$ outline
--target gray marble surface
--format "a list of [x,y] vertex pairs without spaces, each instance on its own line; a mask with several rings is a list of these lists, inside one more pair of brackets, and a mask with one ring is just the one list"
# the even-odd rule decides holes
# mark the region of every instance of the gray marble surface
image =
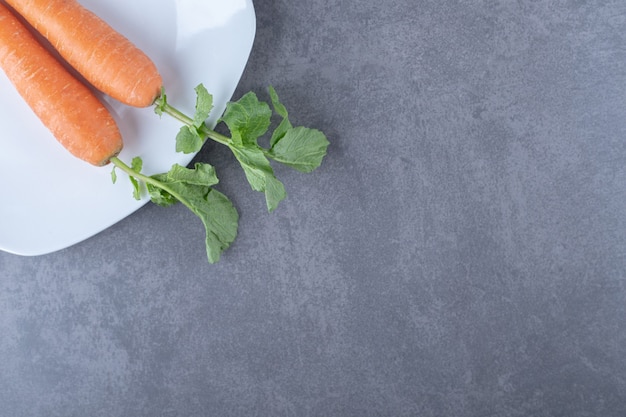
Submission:
[[250,190],[232,156],[217,145],[208,145],[199,157],[217,166],[222,190],[233,199],[241,215],[239,238],[216,266],[205,263],[202,228],[184,208],[147,206],[91,239],[53,254],[28,259],[0,252],[0,415],[9,417],[60,416],[569,416],[626,416],[626,3],[622,0],[476,0],[367,0],[359,2],[258,0],[255,46],[236,95],[274,85],[291,112],[294,122],[324,129],[332,143],[323,167],[311,175],[276,168],[290,195],[273,215],[266,213],[262,196]]

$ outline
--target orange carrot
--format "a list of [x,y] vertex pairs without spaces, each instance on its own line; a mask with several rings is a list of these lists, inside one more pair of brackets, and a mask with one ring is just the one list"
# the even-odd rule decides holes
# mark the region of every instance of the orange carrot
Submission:
[[149,57],[122,35],[93,13],[74,0],[4,0],[12,7],[46,38],[65,60],[90,83],[99,90],[125,104],[138,107],[146,107],[151,105],[161,92],[162,79],[155,65]]
[[121,135],[113,117],[91,90],[77,79],[46,49],[37,40],[9,9],[0,2],[0,66],[21,96],[45,125],[65,148],[75,156],[96,166],[106,165],[111,158],[119,153],[123,146]]

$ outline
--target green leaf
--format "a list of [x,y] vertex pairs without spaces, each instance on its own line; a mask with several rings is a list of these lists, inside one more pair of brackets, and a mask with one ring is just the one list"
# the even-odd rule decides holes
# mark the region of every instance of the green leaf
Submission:
[[143,161],[141,157],[134,157],[131,162],[131,169],[136,172],[140,173],[143,167]]
[[285,106],[280,102],[278,95],[276,91],[273,86],[269,86],[268,89],[271,101],[274,108],[274,111],[282,117],[282,118],[287,119],[288,117],[288,113]]
[[274,131],[271,137],[270,142],[270,149],[279,141],[281,140],[290,129],[292,129],[292,125],[288,119],[283,119],[279,125]]
[[117,182],[117,178],[116,167],[114,164],[111,173],[111,179],[113,184],[115,184]]
[[196,162],[193,169],[187,168],[178,164],[174,164],[171,169],[166,175],[167,181],[170,182],[181,182],[195,185],[210,186],[217,184],[219,181],[216,174],[215,168],[211,164]]
[[[130,181],[133,187],[133,195],[134,199],[139,200],[141,199],[141,186],[138,180],[134,176],[129,176]],[[143,160],[139,157],[133,157],[131,164],[131,168],[134,172],[139,173],[141,172],[143,165]]]
[[203,84],[199,84],[195,89],[196,95],[196,101],[195,112],[193,120],[193,124],[196,128],[200,128],[208,117],[213,107],[213,97],[206,89]]
[[236,210],[229,199],[223,194],[214,189],[210,189],[202,201],[202,204],[196,204],[194,212],[201,220],[205,228],[206,237],[205,242],[207,257],[210,263],[216,263],[219,259],[222,252],[229,247],[236,237],[238,229],[238,214]]
[[[177,203],[178,201],[175,197],[165,190],[161,188],[150,183],[146,183],[146,188],[147,188],[150,199],[153,203],[162,207],[168,207]],[[159,176],[155,175],[151,177],[156,180],[160,180]]]
[[136,201],[141,199],[141,189],[140,184],[133,176],[129,177],[131,183],[133,187],[133,197]]
[[238,146],[256,144],[259,137],[266,133],[270,125],[272,112],[268,104],[264,102],[260,102],[255,93],[249,92],[236,102],[229,102],[223,115],[220,120],[226,123],[231,133],[231,137],[234,144]]
[[325,135],[319,130],[303,127],[295,127],[287,130],[283,136],[274,143],[268,154],[270,158],[289,166],[299,171],[307,173],[312,171],[319,167],[323,159],[326,154],[329,143]]
[[153,202],[162,206],[169,206],[178,201],[182,203],[198,216],[204,225],[206,236],[205,242],[207,257],[210,263],[214,263],[218,261],[222,252],[233,242],[237,234],[238,224],[238,213],[230,201],[226,196],[210,187],[218,182],[214,169],[211,165],[198,162],[192,170],[175,164],[168,173],[154,175],[150,177],[155,183],[148,183],[148,188]]
[[280,202],[286,198],[287,194],[284,186],[282,182],[277,179],[273,174],[269,175],[266,175],[265,195],[266,199],[266,204],[269,212],[273,212],[277,207]]
[[293,127],[288,118],[288,114],[287,110],[283,104],[281,103],[275,90],[271,85],[269,88],[269,92],[272,104],[274,110],[278,115],[282,117],[282,120],[278,127],[274,131],[270,140],[270,147],[273,147],[286,133],[286,132]]
[[[209,164],[199,162],[195,164],[194,169],[190,169],[175,163],[167,173],[157,174],[150,177],[161,183],[166,184],[171,184],[180,183],[188,185],[195,185],[209,187],[219,183],[214,167]],[[158,205],[166,207],[176,203],[177,199],[164,189],[148,183],[147,186],[152,202]]]
[[262,149],[258,147],[240,148],[231,146],[231,150],[240,163],[245,173],[247,179],[253,190],[265,193],[267,209],[271,212],[275,210],[280,202],[286,197],[286,192],[283,184],[275,176],[273,170]]
[[201,148],[204,141],[197,130],[192,127],[186,125],[181,127],[176,137],[176,152],[182,152],[186,154],[198,152]]
[[270,140],[270,149],[267,155],[271,158],[302,172],[308,173],[320,166],[323,158],[326,154],[329,143],[327,139],[323,133],[317,130],[303,127],[298,127],[294,128],[288,118],[288,113],[286,108],[280,101],[278,96],[274,88],[270,85],[269,93],[274,111],[284,119],[274,131]]

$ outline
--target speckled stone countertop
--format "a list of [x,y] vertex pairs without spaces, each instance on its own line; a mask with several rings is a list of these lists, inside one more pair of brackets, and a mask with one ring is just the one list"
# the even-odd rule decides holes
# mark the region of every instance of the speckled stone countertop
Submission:
[[290,195],[273,214],[267,214],[262,196],[250,190],[231,154],[218,146],[207,145],[199,157],[208,158],[223,173],[220,189],[232,198],[241,215],[239,237],[216,266],[205,263],[202,228],[183,207],[146,206],[114,226],[77,245],[49,255],[27,258],[0,252],[0,417],[77,416],[137,417],[176,416],[477,416],[581,416],[624,417],[626,410],[626,4],[623,0],[506,0],[462,1],[444,0],[256,1],[257,32],[252,54],[235,95],[275,85],[296,123],[323,129],[332,143],[322,168],[309,175],[276,168]]

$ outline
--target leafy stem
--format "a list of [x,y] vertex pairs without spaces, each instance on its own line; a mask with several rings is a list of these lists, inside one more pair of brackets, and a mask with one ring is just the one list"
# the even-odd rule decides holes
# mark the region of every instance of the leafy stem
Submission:
[[[185,153],[194,153],[200,150],[207,138],[211,139],[228,147],[241,165],[252,189],[264,193],[268,210],[273,211],[286,196],[284,185],[276,177],[268,159],[284,164],[302,172],[311,172],[320,165],[329,144],[324,134],[317,130],[304,127],[294,127],[289,120],[286,108],[280,101],[276,92],[271,86],[269,90],[273,111],[267,103],[260,101],[254,93],[250,92],[241,97],[238,101],[227,103],[226,110],[218,122],[226,124],[231,134],[230,138],[209,128],[205,122],[213,107],[213,98],[201,83],[195,88],[196,94],[195,114],[191,117],[170,105],[164,91],[155,102],[155,112],[160,115],[168,114],[183,124],[176,138],[176,150]],[[271,135],[269,149],[258,145],[258,139],[266,134],[270,128],[272,116],[277,116],[282,119]]]
[[167,184],[154,178],[141,173],[140,171],[132,168],[117,157],[113,157],[110,161],[118,168],[130,176],[142,182],[159,188],[166,192],[191,209],[186,203],[186,200]]
[[[158,113],[161,114],[161,112],[170,116],[182,123],[186,126],[191,128],[195,128],[194,119],[188,116],[167,102],[166,96],[163,94],[155,100],[155,105]],[[210,129],[204,123],[197,127],[199,134],[205,138],[208,138],[226,146],[230,146],[230,138],[211,129]]]
[[165,207],[180,202],[201,219],[205,229],[206,235],[205,244],[208,261],[213,264],[218,261],[222,252],[233,242],[237,234],[238,224],[238,213],[229,199],[223,194],[211,187],[219,182],[214,169],[211,165],[204,163],[196,163],[193,170],[176,164],[166,173],[149,176],[141,173],[142,162],[139,157],[134,157],[131,166],[126,164],[115,156],[111,161],[115,165],[112,173],[113,181],[116,180],[115,167],[128,174],[133,185],[135,198],[139,200],[141,193],[140,183],[144,183],[153,203]]
[[[230,131],[230,137],[217,132],[207,126],[206,122],[213,107],[213,98],[201,83],[195,88],[196,96],[195,113],[191,116],[187,115],[168,103],[164,92],[154,101],[155,111],[158,115],[167,114],[183,124],[176,137],[176,151],[188,154],[198,152],[208,138],[228,147],[240,164],[252,189],[264,193],[268,210],[273,211],[286,196],[284,185],[276,177],[269,160],[273,160],[303,172],[311,172],[321,164],[329,143],[324,134],[317,130],[304,127],[294,127],[289,120],[287,111],[273,88],[269,87],[272,109],[268,103],[259,101],[254,92],[247,93],[237,101],[227,103],[225,111],[217,123],[224,123]],[[229,199],[211,186],[219,183],[214,167],[207,163],[197,162],[192,169],[175,164],[168,172],[154,175],[142,174],[143,162],[139,157],[134,157],[130,165],[115,157],[110,160],[114,167],[111,174],[113,182],[117,180],[116,169],[125,172],[133,186],[133,196],[139,200],[145,188],[152,202],[161,206],[168,206],[180,202],[200,218],[205,227],[206,235],[206,250],[209,263],[217,262],[221,254],[236,238],[238,226],[238,213]],[[278,116],[281,120],[271,133],[269,149],[260,146],[257,141],[270,130],[272,116]]]

